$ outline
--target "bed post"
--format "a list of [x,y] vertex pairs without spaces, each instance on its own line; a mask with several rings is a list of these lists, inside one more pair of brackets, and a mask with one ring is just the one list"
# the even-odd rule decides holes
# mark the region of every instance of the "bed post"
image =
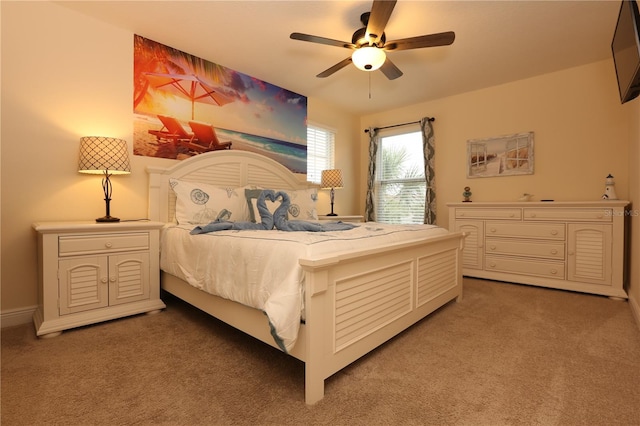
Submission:
[[307,356],[305,360],[305,403],[311,406],[324,398],[324,381],[326,377],[325,354],[331,349],[326,347],[330,341],[327,335],[329,331],[330,320],[333,316],[329,311],[327,300],[328,272],[327,268],[314,269],[302,266],[305,271],[305,310],[307,315],[305,323],[306,333],[306,346],[305,351]]
[[463,262],[462,255],[465,243],[466,238],[469,233],[462,232],[462,237],[459,241],[459,248],[456,252],[457,270],[458,289],[459,289],[458,295],[456,298],[456,302],[461,302],[463,299]]
[[148,208],[148,219],[153,220],[160,221],[160,181],[159,174],[162,171],[156,168],[147,167],[148,179],[149,179]]

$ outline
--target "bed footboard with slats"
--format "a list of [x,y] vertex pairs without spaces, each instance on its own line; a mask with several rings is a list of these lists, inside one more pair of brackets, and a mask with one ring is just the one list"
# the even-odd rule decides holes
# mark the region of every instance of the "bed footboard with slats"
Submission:
[[305,361],[306,365],[306,402],[311,405],[321,399],[324,393],[324,380],[452,300],[462,298],[462,284],[460,251],[463,239],[462,234],[450,234],[425,240],[399,244],[376,250],[366,250],[315,259],[304,259],[301,263],[306,273],[306,304],[307,308]]

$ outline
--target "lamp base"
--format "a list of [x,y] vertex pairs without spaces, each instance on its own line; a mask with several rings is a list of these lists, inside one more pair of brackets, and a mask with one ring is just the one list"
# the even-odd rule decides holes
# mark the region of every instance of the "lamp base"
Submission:
[[119,222],[120,220],[120,219],[115,217],[109,216],[103,216],[105,217],[98,218],[97,217],[96,222],[103,223],[115,222]]
[[332,212],[332,213],[327,214],[326,216],[339,216],[337,214]]

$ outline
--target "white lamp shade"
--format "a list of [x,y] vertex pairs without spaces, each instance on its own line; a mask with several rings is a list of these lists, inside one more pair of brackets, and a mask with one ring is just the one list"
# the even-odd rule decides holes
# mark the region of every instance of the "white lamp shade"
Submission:
[[103,174],[107,172],[114,175],[131,173],[127,145],[126,141],[115,138],[96,136],[89,136],[80,138],[80,151],[78,169],[79,173],[94,174]]
[[379,69],[384,63],[386,59],[386,55],[384,51],[376,47],[369,46],[356,49],[352,55],[352,61],[357,68],[364,71],[373,71]]
[[331,169],[329,170],[323,170],[321,174],[321,187],[326,189],[333,188],[343,188],[343,182],[342,171],[339,169]]

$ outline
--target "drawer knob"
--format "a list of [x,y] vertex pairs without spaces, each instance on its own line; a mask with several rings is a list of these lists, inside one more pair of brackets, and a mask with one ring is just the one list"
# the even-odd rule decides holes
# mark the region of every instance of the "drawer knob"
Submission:
[[496,265],[494,262],[491,262],[490,265],[490,267],[494,268]]
[[112,248],[113,244],[110,242],[106,242],[105,245],[106,248]]
[[110,279],[109,279],[112,283],[116,281],[116,277],[110,277]]
[[496,250],[496,246],[495,245],[491,245],[490,248],[492,250]]
[[515,217],[515,215],[516,214],[512,213],[508,216],[511,217]]
[[465,214],[466,213],[462,212],[460,214],[461,218],[463,216],[465,216]]
[[555,269],[553,269],[550,271],[552,275],[556,275],[557,274],[557,270]]
[[107,278],[106,277],[102,277],[100,281],[103,283],[103,284],[108,282]]
[[553,235],[557,235],[558,233],[558,231],[554,229],[554,230],[551,231],[552,236]]
[[535,218],[536,216],[536,214],[535,213],[531,213],[530,217]]
[[558,253],[556,249],[552,249],[551,252],[551,254],[556,255]]
[[496,228],[492,228],[491,227],[490,232],[495,233],[496,232]]

